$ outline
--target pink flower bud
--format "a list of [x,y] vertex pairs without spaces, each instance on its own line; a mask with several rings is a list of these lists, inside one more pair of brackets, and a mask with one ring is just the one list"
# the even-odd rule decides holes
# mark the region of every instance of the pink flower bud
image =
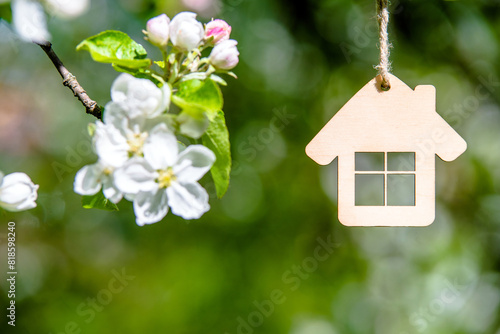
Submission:
[[229,70],[233,68],[238,64],[239,60],[239,53],[236,46],[239,43],[235,40],[227,40],[221,42],[214,47],[209,57],[210,63],[218,69]]
[[208,23],[205,28],[205,39],[207,40],[212,37],[211,43],[214,45],[218,44],[223,41],[228,40],[230,36],[231,30],[232,29],[224,20],[216,19]]
[[147,32],[146,32],[148,39],[152,44],[160,47],[164,47],[167,45],[169,38],[169,28],[170,20],[166,14],[162,14],[158,16],[151,19],[147,22]]

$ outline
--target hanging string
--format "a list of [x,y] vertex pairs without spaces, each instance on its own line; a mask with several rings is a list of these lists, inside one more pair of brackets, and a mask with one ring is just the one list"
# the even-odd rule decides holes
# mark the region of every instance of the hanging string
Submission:
[[385,90],[390,89],[389,74],[391,65],[389,61],[390,49],[391,45],[388,39],[388,32],[389,12],[388,8],[389,0],[376,0],[377,8],[377,18],[379,29],[379,37],[380,59],[379,65],[375,67],[379,72],[382,79],[381,87]]

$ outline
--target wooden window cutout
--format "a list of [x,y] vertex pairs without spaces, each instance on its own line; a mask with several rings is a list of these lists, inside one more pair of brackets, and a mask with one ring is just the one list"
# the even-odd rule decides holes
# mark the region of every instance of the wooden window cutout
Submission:
[[415,171],[415,152],[387,152],[387,171]]
[[415,206],[415,174],[396,174],[388,173],[387,176],[387,206]]
[[415,206],[415,152],[355,152],[355,206]]
[[385,189],[384,191],[385,175],[383,174],[356,174],[355,179],[355,206],[385,206]]

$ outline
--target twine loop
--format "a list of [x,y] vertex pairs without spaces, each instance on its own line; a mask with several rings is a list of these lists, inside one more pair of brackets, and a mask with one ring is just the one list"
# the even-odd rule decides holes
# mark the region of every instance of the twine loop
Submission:
[[390,90],[389,72],[390,74],[391,65],[389,61],[390,50],[391,44],[389,43],[388,36],[389,10],[388,11],[389,0],[376,0],[377,8],[377,18],[379,30],[379,41],[380,57],[379,64],[375,68],[377,69],[382,80],[381,85],[382,89],[386,90]]

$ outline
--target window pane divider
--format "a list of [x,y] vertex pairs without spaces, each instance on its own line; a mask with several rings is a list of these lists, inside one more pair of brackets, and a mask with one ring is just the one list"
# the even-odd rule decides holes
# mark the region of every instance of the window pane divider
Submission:
[[416,172],[414,171],[355,171],[355,174],[366,174],[370,175],[383,174],[407,174],[411,175],[412,174],[416,174]]
[[[413,152],[407,152],[409,153],[413,153],[413,162],[414,170],[406,170],[402,171],[398,170],[388,170],[388,152],[384,152],[384,159],[383,170],[372,170],[366,171],[360,170],[356,170],[356,160],[354,171],[355,175],[383,175],[384,181],[384,192],[383,207],[388,207],[388,175],[414,175],[414,191],[416,191],[416,154]],[[358,153],[383,153],[381,152],[355,152]],[[416,204],[416,194],[414,194],[414,203],[414,207]],[[399,206],[397,205],[389,205],[392,206]],[[394,151],[390,153],[395,153]],[[380,206],[379,204],[375,206]]]
[[387,166],[388,162],[387,161],[388,156],[387,152],[384,152],[384,172],[385,170],[384,177],[384,206],[387,206],[388,202],[387,201],[388,194],[387,196],[387,185],[388,181],[387,174]]

